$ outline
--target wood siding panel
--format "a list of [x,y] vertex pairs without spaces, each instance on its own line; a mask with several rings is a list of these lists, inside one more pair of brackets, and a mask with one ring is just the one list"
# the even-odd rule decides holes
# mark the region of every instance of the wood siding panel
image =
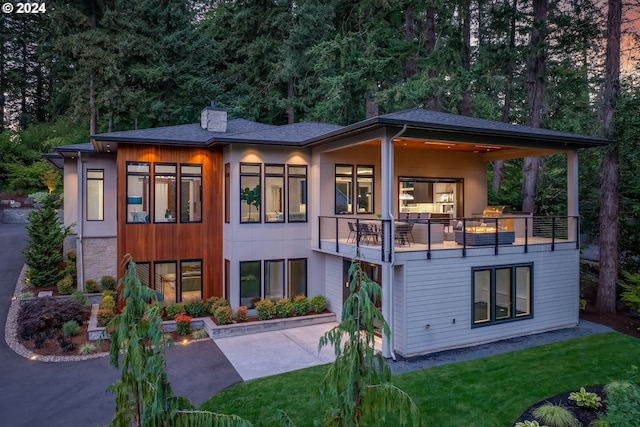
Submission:
[[[401,316],[402,305],[396,303],[395,319],[404,318],[402,346],[394,346],[397,351],[406,356],[493,341],[563,327],[575,325],[578,320],[578,283],[579,273],[578,262],[579,250],[563,250],[552,252],[541,252],[525,254],[509,254],[498,256],[412,261],[405,264],[405,283],[394,291],[399,293],[404,287],[404,299],[405,309]],[[533,291],[533,318],[482,327],[472,328],[471,309],[471,271],[472,267],[505,265],[532,262],[534,266]],[[431,326],[425,329],[427,323]]]
[[[188,147],[177,148],[160,146],[145,146],[120,143],[117,151],[118,176],[118,256],[120,261],[126,253],[130,253],[135,261],[148,261],[152,263],[156,261],[177,261],[179,270],[179,260],[202,259],[203,277],[203,297],[222,296],[223,291],[222,252],[222,203],[222,154],[220,150]],[[153,163],[176,163],[178,172],[177,179],[177,188],[180,192],[180,181],[179,164],[202,164],[202,223],[182,223],[178,222],[171,224],[139,224],[126,222],[126,163],[131,161],[146,162],[152,163],[151,176],[153,176]],[[154,195],[154,186],[151,184],[150,217],[153,217]],[[124,274],[124,268],[121,264],[119,268],[120,275]],[[176,202],[179,210],[179,194]]]

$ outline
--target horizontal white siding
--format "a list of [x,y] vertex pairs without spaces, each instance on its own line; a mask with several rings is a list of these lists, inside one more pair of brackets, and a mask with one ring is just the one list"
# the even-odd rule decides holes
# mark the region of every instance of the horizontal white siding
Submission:
[[327,299],[328,305],[328,309],[336,314],[336,319],[340,320],[342,316],[343,294],[343,269],[342,265],[343,261],[342,257],[328,256],[324,256],[325,270],[325,278],[326,288],[324,294]]
[[394,348],[404,348],[405,338],[405,326],[406,320],[404,316],[405,310],[405,270],[404,266],[396,266],[394,270],[393,297],[393,322],[392,339]]
[[[578,290],[579,268],[578,263],[579,251],[566,246],[565,250],[547,251],[534,251],[527,254],[519,253],[448,258],[426,260],[422,259],[407,260],[404,264],[405,271],[403,287],[394,287],[395,321],[404,321],[403,330],[396,333],[394,347],[398,353],[407,356],[503,339],[578,324]],[[471,279],[472,267],[508,265],[517,263],[533,263],[533,318],[481,327],[472,328]],[[398,293],[403,293],[400,303]]]

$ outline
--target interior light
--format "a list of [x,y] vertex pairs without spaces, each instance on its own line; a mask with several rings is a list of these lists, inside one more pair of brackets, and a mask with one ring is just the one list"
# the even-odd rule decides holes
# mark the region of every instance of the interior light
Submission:
[[456,145],[455,143],[436,142],[432,141],[424,141],[423,144],[428,145],[440,146],[444,146],[448,147]]

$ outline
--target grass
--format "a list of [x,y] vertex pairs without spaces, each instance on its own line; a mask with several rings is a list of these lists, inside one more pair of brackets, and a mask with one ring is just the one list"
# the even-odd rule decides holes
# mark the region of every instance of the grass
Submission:
[[[470,425],[477,427],[509,427],[530,406],[543,399],[566,391],[577,390],[581,387],[608,383],[613,380],[624,379],[631,366],[639,364],[640,340],[623,334],[613,332],[585,337],[467,362],[441,366],[395,376],[394,383],[412,397],[420,409],[424,425],[439,427]],[[320,366],[239,384],[223,391],[204,403],[201,408],[215,412],[238,415],[258,426],[279,426],[277,409],[285,410],[299,427],[311,426],[325,414],[319,389],[327,366]]]

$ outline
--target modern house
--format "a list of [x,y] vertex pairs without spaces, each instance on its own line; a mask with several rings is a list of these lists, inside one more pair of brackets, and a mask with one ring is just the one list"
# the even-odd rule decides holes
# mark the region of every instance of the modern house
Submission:
[[[310,122],[272,126],[239,119],[229,120],[224,110],[209,106],[202,111],[201,123],[94,135],[90,144],[59,147],[48,159],[64,169],[65,225],[76,224],[68,247],[77,251],[79,283],[105,275],[122,276],[122,257],[128,253],[136,260],[141,279],[162,294],[163,304],[222,295],[234,306],[252,306],[257,299],[325,295],[330,309],[339,315],[348,290],[347,267],[357,255],[366,272],[383,287],[380,307],[393,332],[391,339],[383,338],[383,356],[409,356],[576,325],[578,321],[579,277],[578,149],[607,145],[608,140],[416,109],[382,115],[344,127]],[[487,205],[487,162],[559,154],[567,157],[567,215],[560,217],[538,217]]]

